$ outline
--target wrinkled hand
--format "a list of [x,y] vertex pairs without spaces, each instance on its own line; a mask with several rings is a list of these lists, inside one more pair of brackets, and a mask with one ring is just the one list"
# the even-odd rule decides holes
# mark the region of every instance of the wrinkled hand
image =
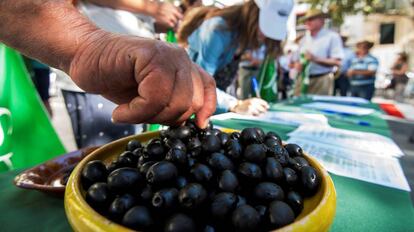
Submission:
[[87,41],[81,45],[71,63],[69,73],[77,85],[88,92],[100,94],[119,105],[112,114],[114,122],[137,123],[158,123],[168,125],[178,125],[195,113],[197,120],[197,125],[204,128],[207,124],[207,118],[215,112],[216,100],[215,82],[212,77],[200,68],[190,61],[185,51],[181,48],[159,41],[130,36],[122,36],[104,32],[99,30],[89,37]]
[[159,2],[157,13],[153,15],[157,23],[158,23],[169,28],[174,28],[183,17],[183,16],[179,8],[175,7],[173,4],[169,3],[163,3]]
[[240,101],[239,102],[239,103],[231,109],[229,110],[232,112],[245,115],[249,115],[258,116],[268,111],[269,107],[268,103],[265,101],[259,98],[252,98]]

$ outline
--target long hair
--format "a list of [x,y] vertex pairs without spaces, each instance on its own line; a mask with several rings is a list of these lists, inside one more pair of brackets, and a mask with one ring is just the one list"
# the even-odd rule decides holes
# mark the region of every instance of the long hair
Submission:
[[[200,7],[190,10],[184,19],[177,32],[177,36],[179,43],[186,44],[189,36],[201,25],[204,20],[218,16],[223,18],[226,22],[226,27],[218,29],[236,32],[239,48],[239,52],[241,53],[248,49],[257,49],[261,45],[258,40],[259,14],[259,9],[253,0],[251,0],[241,5],[236,5],[220,9],[213,7]],[[280,41],[277,41],[266,38],[265,43],[268,54],[275,56],[280,53]]]

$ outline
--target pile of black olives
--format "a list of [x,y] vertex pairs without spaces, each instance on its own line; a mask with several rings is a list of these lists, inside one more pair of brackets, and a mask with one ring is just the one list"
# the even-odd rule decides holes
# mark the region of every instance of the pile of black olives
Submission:
[[273,132],[264,133],[261,128],[247,128],[239,132],[228,134],[210,126],[203,130],[196,127],[192,120],[184,126],[161,131],[161,136],[148,142],[145,146],[136,140],[129,141],[124,152],[107,166],[101,160],[89,161],[82,171],[82,185],[86,192],[86,200],[96,211],[110,219],[131,229],[142,231],[166,231],[171,232],[186,231],[267,231],[282,227],[293,222],[303,209],[304,198],[314,195],[318,190],[321,180],[319,175],[303,156],[303,150],[296,144],[283,145],[279,136]]

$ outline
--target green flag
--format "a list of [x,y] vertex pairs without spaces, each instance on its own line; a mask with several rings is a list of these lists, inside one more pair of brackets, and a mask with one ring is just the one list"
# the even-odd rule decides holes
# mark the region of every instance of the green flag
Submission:
[[274,103],[277,102],[278,97],[277,82],[278,77],[277,66],[275,59],[268,55],[265,59],[261,67],[259,74],[259,89],[260,97],[268,102]]
[[64,148],[52,126],[35,88],[30,78],[20,54],[0,43],[0,172],[13,169],[26,168],[43,162],[65,152]]
[[309,73],[310,63],[305,57],[304,53],[303,52],[300,56],[300,62],[302,66],[302,70],[300,74],[301,88],[301,95],[303,95],[307,94],[310,81],[309,77]]

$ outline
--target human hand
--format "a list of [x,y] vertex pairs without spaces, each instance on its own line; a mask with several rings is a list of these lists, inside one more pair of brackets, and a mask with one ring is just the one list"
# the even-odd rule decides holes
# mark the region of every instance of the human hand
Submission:
[[230,111],[236,113],[245,115],[249,115],[258,116],[268,111],[269,107],[268,103],[265,101],[259,98],[249,98],[251,99],[242,100],[237,103],[237,105],[230,109]]
[[352,77],[354,74],[354,70],[353,69],[349,69],[346,74],[348,77]]
[[203,128],[207,125],[208,117],[214,113],[216,105],[216,93],[214,79],[203,70],[190,61],[186,53],[182,48],[155,40],[147,39],[131,36],[117,35],[98,30],[91,35],[79,48],[71,63],[69,74],[78,86],[88,92],[99,94],[120,105],[114,110],[112,117],[115,122],[134,123],[158,123],[168,125],[177,125],[183,122],[195,112],[197,125]]
[[305,56],[305,60],[306,59],[309,61],[314,61],[316,57],[310,52],[308,51],[306,51],[304,55]]
[[152,16],[155,18],[156,22],[163,26],[165,26],[169,28],[174,28],[183,17],[183,16],[179,8],[170,3],[164,2],[165,3],[159,2],[157,2],[158,6],[156,12]]

